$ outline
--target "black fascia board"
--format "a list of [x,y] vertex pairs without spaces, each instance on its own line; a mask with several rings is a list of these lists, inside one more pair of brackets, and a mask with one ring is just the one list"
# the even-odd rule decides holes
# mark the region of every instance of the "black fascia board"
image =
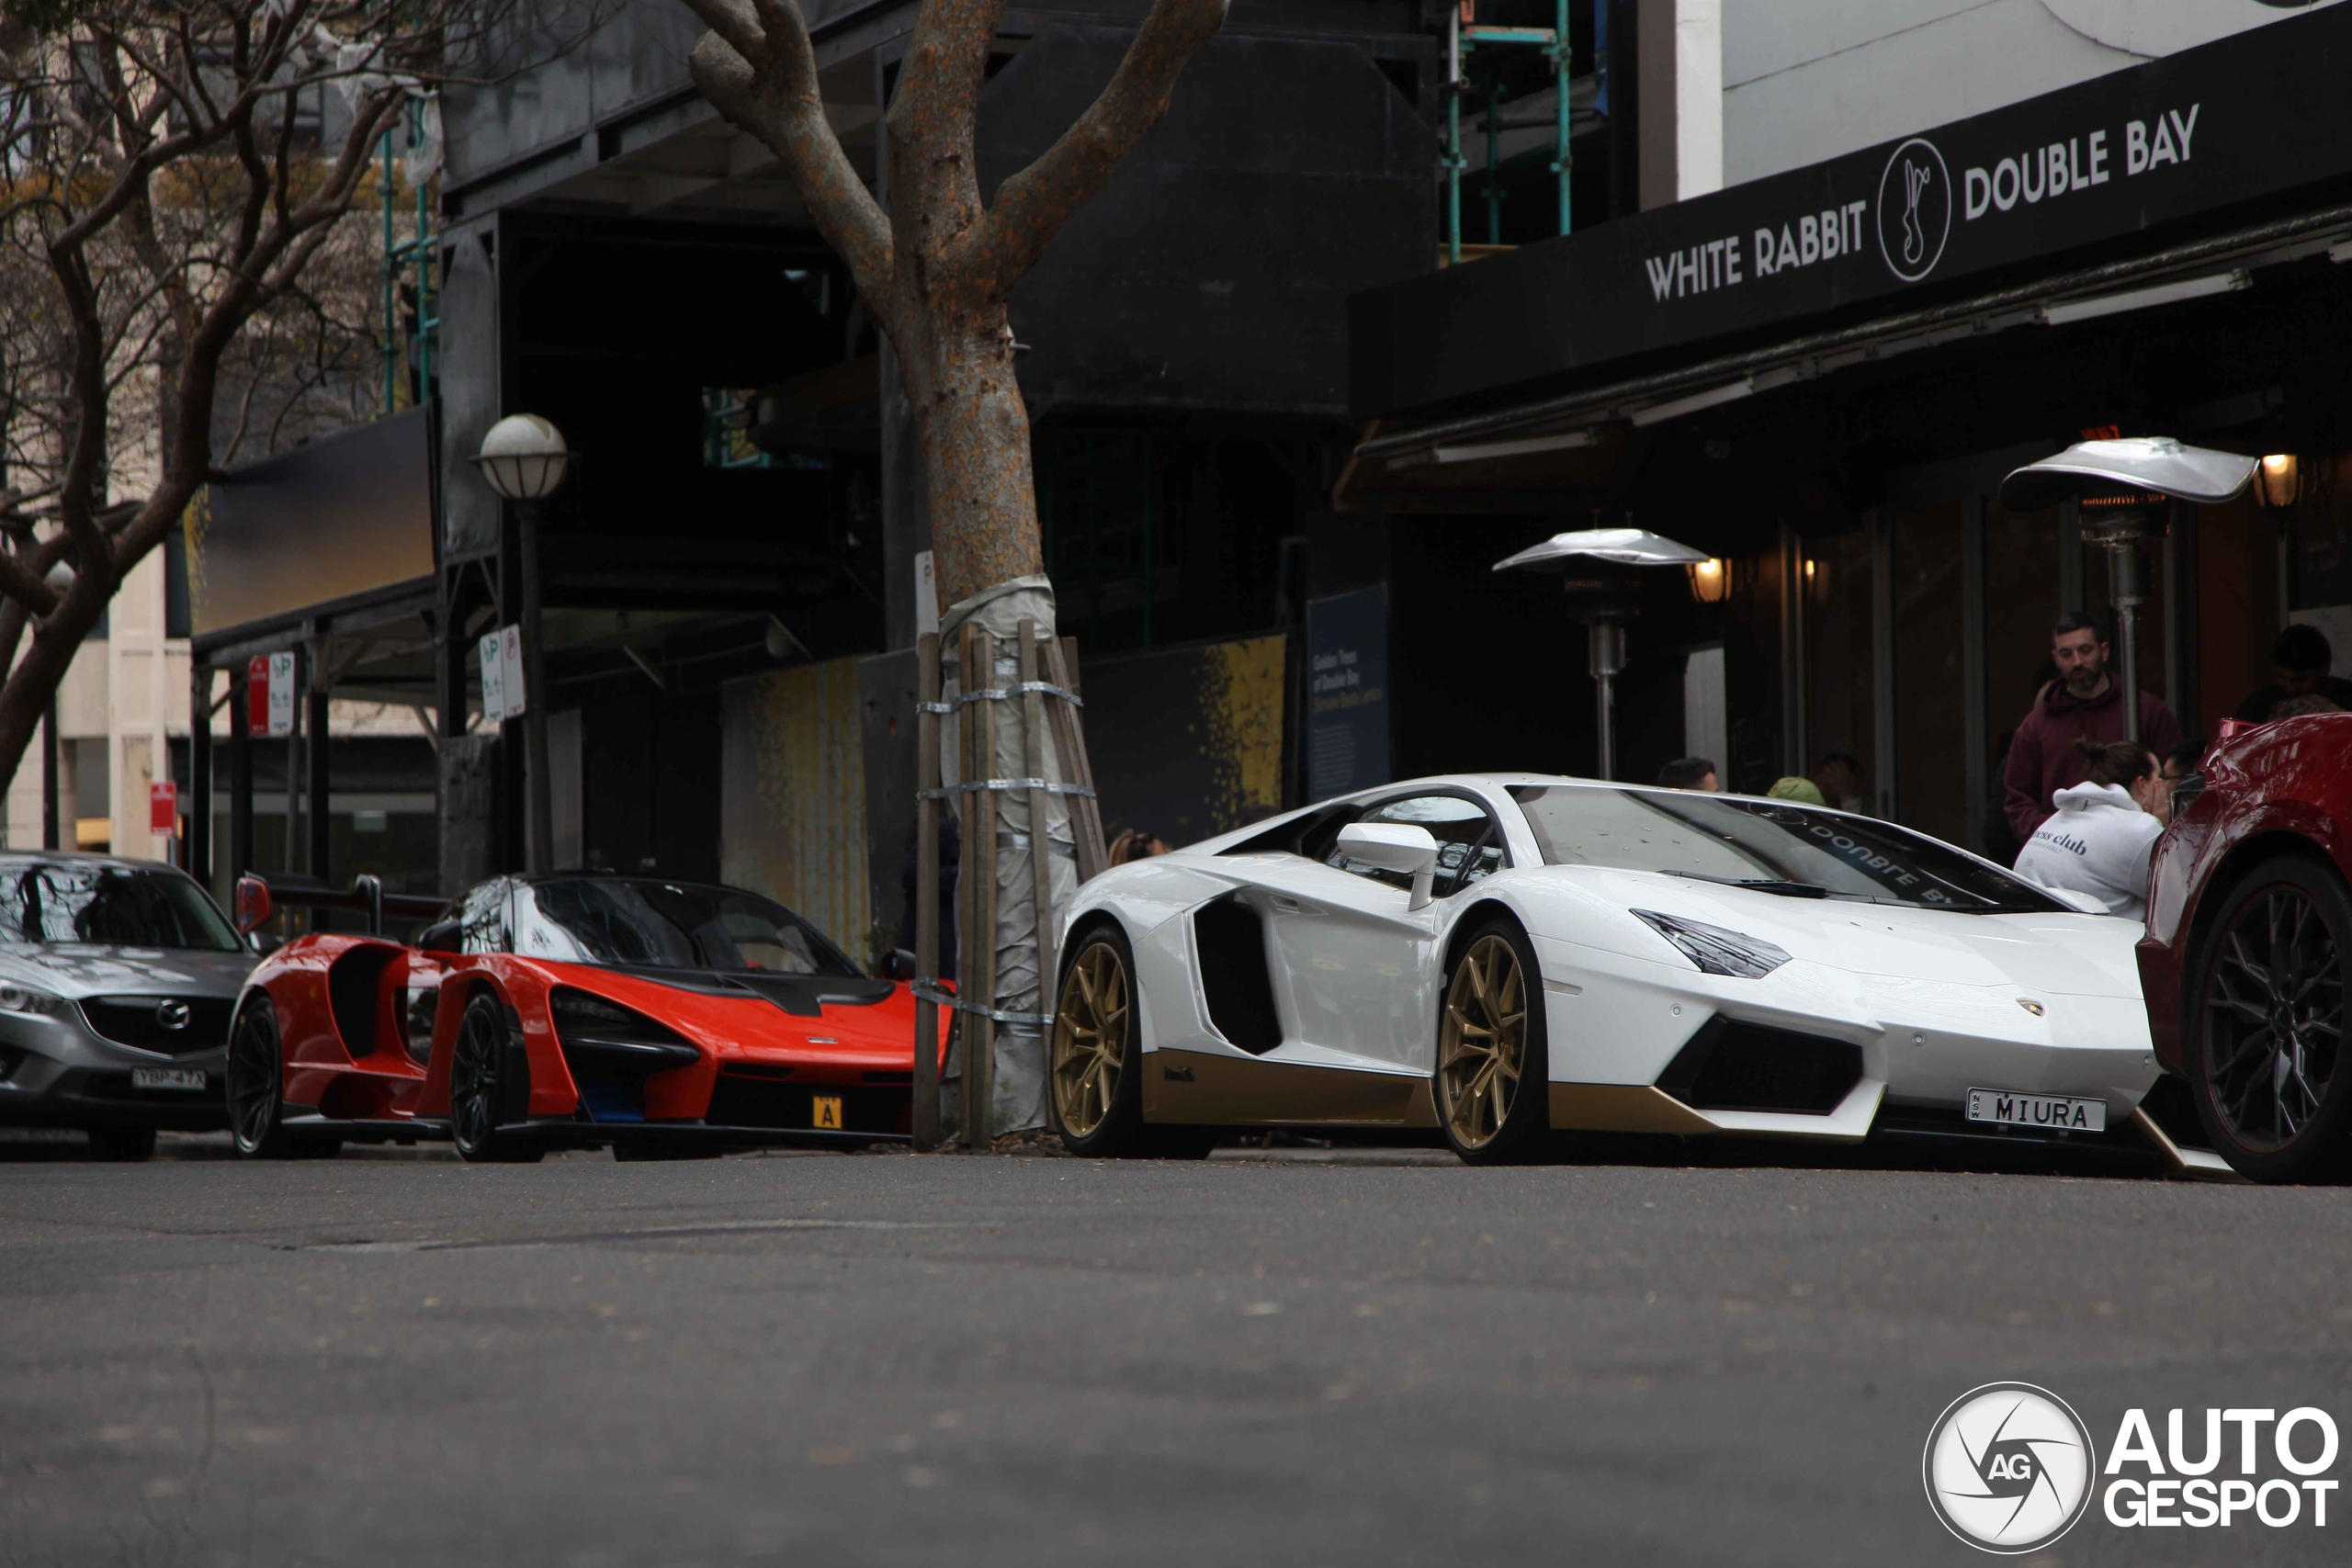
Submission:
[[1358,419],[1429,418],[1623,378],[1676,363],[1984,291],[2155,241],[2256,218],[2352,192],[2352,137],[2344,131],[2342,84],[2352,68],[2352,6],[2312,12],[1862,151],[1359,294],[1350,299],[1351,410]]

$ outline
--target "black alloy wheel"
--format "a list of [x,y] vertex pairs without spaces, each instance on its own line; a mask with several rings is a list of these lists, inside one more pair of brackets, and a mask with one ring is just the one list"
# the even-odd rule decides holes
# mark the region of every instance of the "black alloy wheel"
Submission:
[[238,1011],[228,1047],[226,1097],[235,1153],[244,1158],[286,1158],[295,1155],[294,1140],[282,1126],[282,1056],[274,1006],[266,993],[254,992]]
[[133,1163],[150,1160],[156,1147],[157,1131],[152,1127],[109,1126],[87,1128],[86,1132],[93,1158],[104,1162]]
[[2232,890],[2198,947],[2188,1029],[2188,1079],[2200,1120],[2217,1150],[2240,1172],[2267,1183],[2340,1180],[2352,1164],[2352,1075],[2341,1070],[2347,960],[2352,958],[2352,898],[2332,869],[2293,855],[2257,867]]
[[469,1163],[535,1163],[544,1157],[545,1145],[503,1127],[510,1100],[527,1104],[527,1081],[509,1086],[510,1070],[528,1071],[502,1003],[487,989],[474,994],[466,1010],[453,1052],[450,1073],[450,1127],[458,1154]]

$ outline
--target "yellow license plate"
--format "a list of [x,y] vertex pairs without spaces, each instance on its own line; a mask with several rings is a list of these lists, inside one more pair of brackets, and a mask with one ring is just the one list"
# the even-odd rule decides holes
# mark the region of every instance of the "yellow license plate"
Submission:
[[842,1098],[836,1096],[814,1096],[812,1100],[812,1126],[816,1129],[828,1129],[838,1130],[843,1128]]

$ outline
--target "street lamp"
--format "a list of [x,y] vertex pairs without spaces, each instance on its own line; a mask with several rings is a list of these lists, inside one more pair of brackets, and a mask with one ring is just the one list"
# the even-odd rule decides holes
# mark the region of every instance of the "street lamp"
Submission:
[[552,423],[532,414],[514,414],[498,421],[487,434],[475,461],[497,494],[515,504],[519,527],[526,705],[524,717],[530,797],[529,869],[539,874],[554,871],[550,776],[546,728],[547,688],[544,674],[542,600],[537,536],[540,503],[564,482],[572,456]]
[[2077,502],[2082,542],[2099,547],[2106,554],[2110,600],[2117,611],[2125,739],[2141,739],[2135,620],[2146,589],[2141,543],[2165,536],[2170,502],[2175,498],[2199,503],[2223,503],[2245,491],[2259,465],[2255,457],[2186,446],[2169,436],[2087,441],[2007,475],[1998,490],[1999,503],[2013,513],[2035,512],[2071,499]]
[[1712,560],[1699,551],[1641,529],[1623,527],[1565,532],[1496,563],[1494,570],[1532,570],[1560,573],[1569,600],[1569,615],[1588,626],[1590,671],[1595,683],[1598,742],[1597,776],[1607,780],[1614,774],[1613,682],[1628,664],[1626,624],[1638,615],[1635,569],[1671,566],[1695,568]]

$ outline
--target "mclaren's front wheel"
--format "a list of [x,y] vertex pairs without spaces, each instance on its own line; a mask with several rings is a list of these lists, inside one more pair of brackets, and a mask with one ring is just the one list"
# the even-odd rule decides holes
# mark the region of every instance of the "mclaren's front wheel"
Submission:
[[250,1159],[288,1158],[300,1154],[293,1136],[282,1126],[283,1061],[276,1010],[266,992],[256,990],[237,1012],[227,1052],[226,1097],[233,1145],[238,1156]]
[[452,1137],[461,1158],[469,1163],[536,1163],[544,1157],[545,1146],[504,1124],[522,1118],[509,1108],[528,1105],[527,1064],[503,1005],[496,996],[486,989],[476,992],[466,1009],[452,1055],[450,1074],[450,1122]]
[[2296,855],[2260,865],[2231,890],[2197,949],[2187,1052],[2191,1098],[2214,1147],[2235,1169],[2261,1182],[2340,1181],[2352,1168],[2352,1074],[2344,1059],[2347,976],[2352,976],[2352,897],[2332,870]]
[[1448,977],[1441,1018],[1433,1094],[1440,1122],[1450,1147],[1466,1163],[1480,1165],[1521,1162],[1540,1156],[1548,1133],[1548,1067],[1540,977],[1530,942],[1514,921],[1495,916],[1464,933]]
[[1069,941],[1050,1037],[1050,1104],[1056,1130],[1071,1154],[1096,1157],[1130,1157],[1154,1153],[1141,1112],[1140,1047],[1132,948],[1117,923],[1102,919],[1082,928]]

